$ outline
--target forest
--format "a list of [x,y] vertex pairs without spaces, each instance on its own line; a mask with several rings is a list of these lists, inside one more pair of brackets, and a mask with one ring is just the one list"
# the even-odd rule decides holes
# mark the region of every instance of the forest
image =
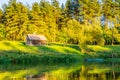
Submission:
[[66,43],[73,44],[79,44],[82,49],[86,49],[87,45],[109,45],[120,44],[120,0],[67,0],[65,4],[60,5],[58,0],[51,0],[51,3],[45,0],[40,0],[40,2],[35,2],[31,5],[27,4],[26,5],[21,2],[17,2],[16,0],[9,0],[9,4],[4,4],[0,10],[0,39],[1,41],[5,40],[10,41],[24,41],[26,37],[27,34],[31,34],[35,33],[38,34],[42,34],[46,36],[48,40],[48,42],[56,42],[63,43],[68,44]]

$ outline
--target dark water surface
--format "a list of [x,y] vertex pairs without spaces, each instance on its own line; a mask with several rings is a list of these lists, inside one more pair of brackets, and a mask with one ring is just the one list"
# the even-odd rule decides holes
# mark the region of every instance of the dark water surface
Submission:
[[72,64],[62,64],[54,65],[56,64],[48,65],[47,64],[45,65],[15,65],[0,65],[0,80],[120,80],[120,64],[118,63],[83,63],[85,64],[81,63],[76,63]]

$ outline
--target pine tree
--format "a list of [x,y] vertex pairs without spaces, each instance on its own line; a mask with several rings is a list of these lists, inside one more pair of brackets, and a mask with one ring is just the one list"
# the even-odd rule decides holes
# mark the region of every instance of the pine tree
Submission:
[[19,8],[17,8],[19,12],[18,13],[17,15],[19,16],[18,19],[18,31],[19,29],[18,35],[20,36],[17,36],[17,40],[24,40],[25,37],[28,32],[27,31],[28,26],[29,22],[28,16],[27,12],[28,14],[28,8],[21,3],[19,2],[17,6]]
[[52,6],[53,6],[57,8],[59,8],[59,2],[56,0],[51,0],[52,4]]
[[57,37],[55,36],[57,36],[58,28],[57,23],[56,25],[58,17],[60,15],[56,15],[57,11],[57,9],[55,9],[55,7],[51,5],[50,4],[50,3],[44,0],[41,0],[40,4],[40,8],[42,13],[43,20],[46,24],[48,26],[48,30],[49,34],[48,32],[47,36],[50,42],[55,42]]
[[3,13],[1,9],[0,10],[0,25],[2,22]]
[[74,6],[72,0],[67,0],[65,5],[65,9],[66,15],[70,18],[74,18]]
[[5,20],[5,28],[6,36],[5,37],[9,40],[24,40],[24,38],[27,32],[26,28],[27,28],[28,17],[27,13],[27,9],[23,4],[19,2],[18,4],[16,1],[17,0],[10,0],[10,1],[7,7],[6,6],[5,16],[4,14]]
[[3,40],[5,36],[4,33],[4,27],[2,19],[3,19],[3,13],[1,9],[0,10],[0,40]]
[[32,30],[33,34],[35,32],[38,34],[42,34],[46,35],[48,31],[47,30],[47,26],[45,22],[43,20],[42,12],[41,12],[39,4],[36,2],[32,5],[31,18],[31,23],[33,27],[32,29],[33,31]]
[[80,4],[81,5],[79,10],[80,10],[79,16],[80,14],[81,18],[82,21],[85,25],[94,23],[95,19],[99,17],[100,17],[100,7],[97,1],[98,0],[92,0],[94,1],[90,0],[83,0],[79,1]]

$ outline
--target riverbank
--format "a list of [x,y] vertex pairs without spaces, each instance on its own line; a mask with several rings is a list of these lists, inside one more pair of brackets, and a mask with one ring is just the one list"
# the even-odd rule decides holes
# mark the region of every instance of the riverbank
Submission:
[[[91,62],[99,62],[103,61],[110,62],[114,61],[115,62],[120,62],[120,58],[119,60],[120,54],[120,46],[105,46],[89,45],[87,51],[87,53],[81,53],[78,45],[72,44],[66,44],[50,43],[48,45],[42,46],[29,46],[24,44],[24,42],[8,41],[1,41],[0,44],[0,64],[32,64],[51,64],[66,63],[70,63],[80,61],[81,63],[86,60],[90,61]],[[97,58],[97,61],[96,60]]]
[[73,45],[67,45],[67,46],[49,43],[51,44],[44,46],[30,46],[26,45],[22,42],[6,41],[1,41],[0,44],[1,44],[0,49],[0,63],[3,64],[10,64],[8,63],[15,64],[50,64],[65,63],[70,63],[78,61],[82,61],[81,62],[84,60],[82,56],[83,55],[80,51],[75,48],[77,46]]

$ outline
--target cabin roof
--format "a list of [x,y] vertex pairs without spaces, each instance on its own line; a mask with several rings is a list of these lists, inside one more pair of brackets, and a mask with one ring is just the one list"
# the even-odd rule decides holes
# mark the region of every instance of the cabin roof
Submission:
[[30,34],[27,35],[27,36],[29,40],[47,40],[47,38],[43,35]]

